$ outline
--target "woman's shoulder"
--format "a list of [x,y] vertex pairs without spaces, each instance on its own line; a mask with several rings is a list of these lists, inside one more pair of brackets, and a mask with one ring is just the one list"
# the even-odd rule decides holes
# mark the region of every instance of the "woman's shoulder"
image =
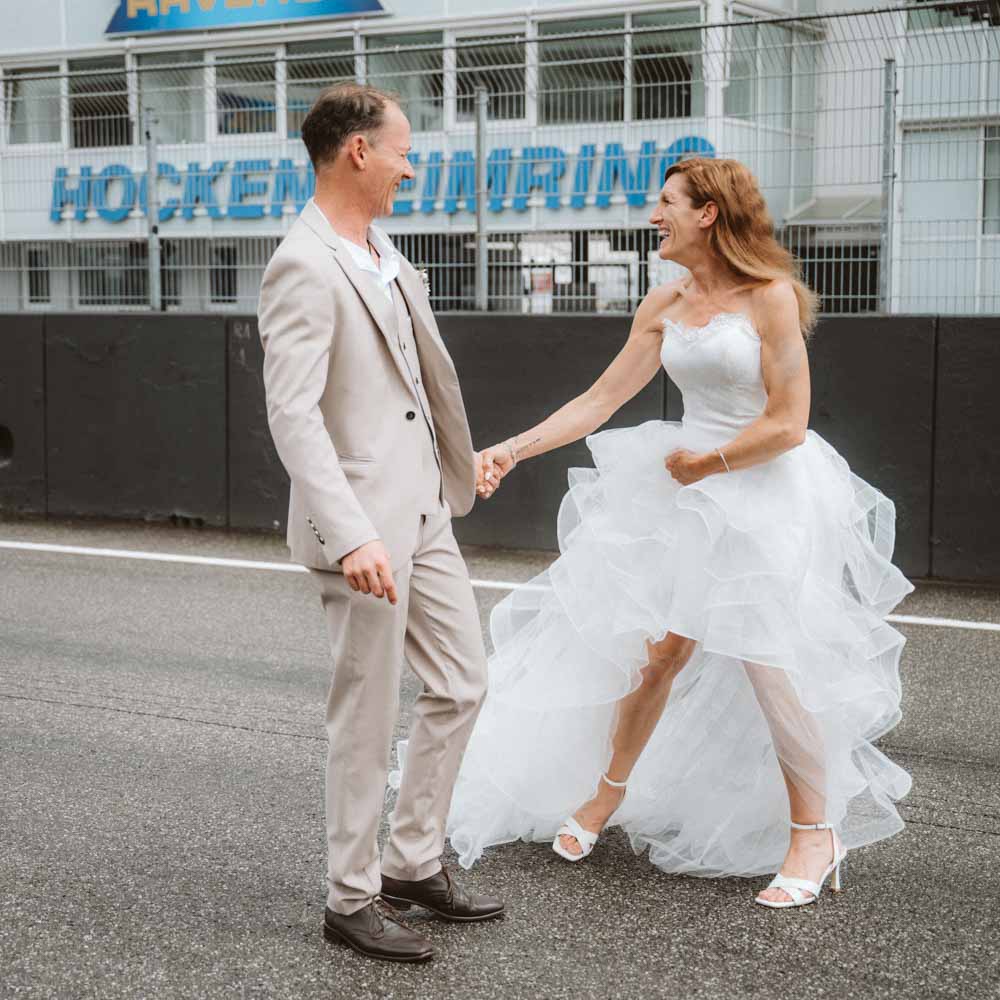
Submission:
[[759,304],[764,307],[775,307],[797,301],[794,283],[789,278],[781,277],[761,281],[751,289],[750,296],[755,305]]
[[636,318],[651,324],[663,318],[667,310],[678,301],[682,294],[685,282],[685,278],[678,278],[650,289],[640,304],[636,314]]
[[788,338],[801,336],[799,314],[799,303],[795,283],[788,278],[780,277],[763,281],[750,292],[750,305],[749,312],[751,320],[762,341],[769,342],[783,341]]
[[682,279],[673,280],[650,289],[640,303],[633,318],[632,327],[632,335],[652,336],[662,334],[663,323],[673,303],[677,300]]

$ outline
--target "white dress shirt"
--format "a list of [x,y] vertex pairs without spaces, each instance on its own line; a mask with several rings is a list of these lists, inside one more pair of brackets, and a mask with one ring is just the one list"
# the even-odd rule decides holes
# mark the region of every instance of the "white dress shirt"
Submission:
[[341,241],[350,253],[358,268],[371,274],[380,290],[388,301],[392,301],[390,283],[397,278],[400,270],[400,262],[399,253],[386,233],[379,227],[372,224],[368,230],[368,239],[380,256],[380,262],[377,266],[367,247],[362,247],[340,235]]

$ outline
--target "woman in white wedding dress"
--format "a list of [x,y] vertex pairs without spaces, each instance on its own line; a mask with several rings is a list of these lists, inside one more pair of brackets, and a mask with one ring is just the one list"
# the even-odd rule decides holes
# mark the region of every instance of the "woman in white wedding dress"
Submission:
[[[913,587],[890,562],[894,541],[894,506],[881,492],[859,479],[831,446],[808,428],[810,385],[805,340],[814,322],[815,296],[798,280],[795,260],[776,241],[765,203],[751,173],[737,161],[694,158],[671,166],[651,221],[663,237],[658,254],[689,269],[687,277],[652,290],[639,307],[625,346],[593,387],[535,427],[484,452],[485,497],[522,461],[586,436],[596,469],[573,469],[558,520],[560,555],[545,573],[505,597],[491,616],[490,690],[464,760],[448,822],[448,837],[467,868],[492,844],[545,838],[568,861],[587,857],[605,824],[616,824],[664,871],[708,876],[780,874],[756,901],[776,908],[814,903],[828,875],[839,889],[839,864],[847,850],[892,835],[903,826],[893,803],[909,791],[910,777],[872,744],[900,720],[899,658],[905,640],[884,618]],[[683,394],[684,419],[592,433],[657,374],[661,363]]]

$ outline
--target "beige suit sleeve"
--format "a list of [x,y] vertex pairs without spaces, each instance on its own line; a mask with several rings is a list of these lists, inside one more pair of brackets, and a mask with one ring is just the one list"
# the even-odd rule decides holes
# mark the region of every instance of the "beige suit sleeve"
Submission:
[[259,330],[264,350],[263,377],[269,426],[279,457],[301,497],[323,542],[323,551],[331,566],[360,546],[379,537],[346,478],[323,419],[319,404],[326,387],[331,347],[335,334],[329,278],[306,260],[279,253],[269,264],[261,286],[258,310]]

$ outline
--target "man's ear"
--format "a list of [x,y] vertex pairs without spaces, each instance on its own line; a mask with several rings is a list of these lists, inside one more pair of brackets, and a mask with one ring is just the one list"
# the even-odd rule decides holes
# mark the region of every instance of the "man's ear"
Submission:
[[346,144],[347,154],[350,159],[358,169],[364,170],[367,166],[367,161],[369,154],[369,147],[364,135],[357,133],[349,137]]

